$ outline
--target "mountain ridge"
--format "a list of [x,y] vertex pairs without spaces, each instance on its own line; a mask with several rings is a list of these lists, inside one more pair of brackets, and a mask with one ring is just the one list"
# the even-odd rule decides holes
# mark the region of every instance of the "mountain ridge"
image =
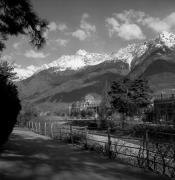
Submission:
[[[106,81],[111,82],[119,79],[125,76],[132,78],[145,77],[148,81],[150,86],[155,93],[160,92],[166,92],[171,89],[175,89],[175,81],[174,83],[175,75],[175,36],[171,33],[168,34],[164,32],[154,39],[149,41],[138,44],[129,45],[125,48],[120,50],[118,54],[113,53],[109,56],[113,58],[106,60],[97,58],[93,65],[90,61],[94,59],[87,52],[82,50],[78,52],[78,56],[80,61],[84,61],[84,56],[89,56],[89,59],[85,59],[88,65],[84,66],[84,64],[79,68],[76,67],[75,69],[67,68],[63,71],[58,71],[58,67],[50,67],[36,73],[32,76],[28,78],[17,83],[20,92],[20,96],[24,99],[38,106],[42,104],[48,103],[52,104],[57,103],[57,105],[62,103],[66,103],[68,104],[74,101],[79,101],[88,94],[94,94],[99,97],[102,96]],[[109,57],[106,54],[105,57]]]
[[132,67],[135,66],[141,62],[137,60],[151,47],[149,46],[154,46],[154,48],[170,48],[168,49],[174,48],[175,42],[175,35],[171,33],[166,32],[162,32],[157,38],[142,43],[138,43],[130,44],[124,48],[119,49],[117,52],[114,52],[110,54],[90,53],[84,50],[80,49],[74,54],[76,55],[63,55],[59,58],[58,59],[47,64],[43,64],[42,66],[38,67],[33,66],[29,66],[28,70],[30,70],[28,74],[22,75],[24,71],[20,72],[20,68],[16,68],[15,71],[19,76],[19,80],[22,80],[40,72],[40,71],[45,70],[51,68],[55,68],[55,72],[68,70],[77,70],[88,67],[89,66],[93,66],[101,63],[107,61],[105,62],[116,61],[123,61],[123,62],[128,64],[130,68],[134,68]]

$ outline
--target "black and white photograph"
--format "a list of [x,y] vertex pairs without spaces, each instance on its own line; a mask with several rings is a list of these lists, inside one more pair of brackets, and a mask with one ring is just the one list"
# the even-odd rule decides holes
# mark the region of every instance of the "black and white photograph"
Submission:
[[0,0],[0,180],[175,180],[175,0]]

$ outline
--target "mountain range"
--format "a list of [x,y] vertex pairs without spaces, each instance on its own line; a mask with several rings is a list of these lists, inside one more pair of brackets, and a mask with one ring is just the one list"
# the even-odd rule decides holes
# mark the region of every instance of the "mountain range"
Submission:
[[147,78],[152,89],[156,93],[171,91],[175,89],[175,35],[167,32],[163,32],[154,39],[142,43],[134,44],[130,44],[126,47],[121,49],[117,52],[109,54],[89,53],[84,50],[78,50],[75,55],[66,55],[62,56],[57,60],[36,68],[35,69],[30,76],[20,77],[21,80],[17,83],[20,93],[20,97],[25,100],[35,104],[40,107],[44,104],[61,104],[61,106],[80,100],[88,94],[92,94],[96,98],[100,98],[103,93],[103,90],[106,82],[109,83],[124,76],[128,76],[131,78],[143,77]]

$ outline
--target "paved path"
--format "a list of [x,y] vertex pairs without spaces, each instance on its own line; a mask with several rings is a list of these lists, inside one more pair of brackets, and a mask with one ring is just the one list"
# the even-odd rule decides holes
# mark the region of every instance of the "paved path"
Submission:
[[96,154],[95,152],[84,151],[72,146],[58,141],[54,141],[48,138],[34,133],[26,129],[15,129],[12,134],[10,140],[4,147],[0,155],[0,180],[142,180],[162,180],[164,179],[150,173],[147,173],[140,169],[131,167],[124,164],[120,162],[109,160]]

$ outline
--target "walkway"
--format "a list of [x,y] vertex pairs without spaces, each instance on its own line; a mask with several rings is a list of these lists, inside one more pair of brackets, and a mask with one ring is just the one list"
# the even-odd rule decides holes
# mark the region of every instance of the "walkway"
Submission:
[[70,145],[57,141],[52,140],[49,138],[44,136],[38,135],[26,129],[15,129],[12,134],[10,140],[4,147],[0,155],[0,180],[162,180],[164,179],[150,173],[147,173],[140,169],[131,167],[124,164],[120,162],[109,160],[96,154],[95,152],[84,151]]

